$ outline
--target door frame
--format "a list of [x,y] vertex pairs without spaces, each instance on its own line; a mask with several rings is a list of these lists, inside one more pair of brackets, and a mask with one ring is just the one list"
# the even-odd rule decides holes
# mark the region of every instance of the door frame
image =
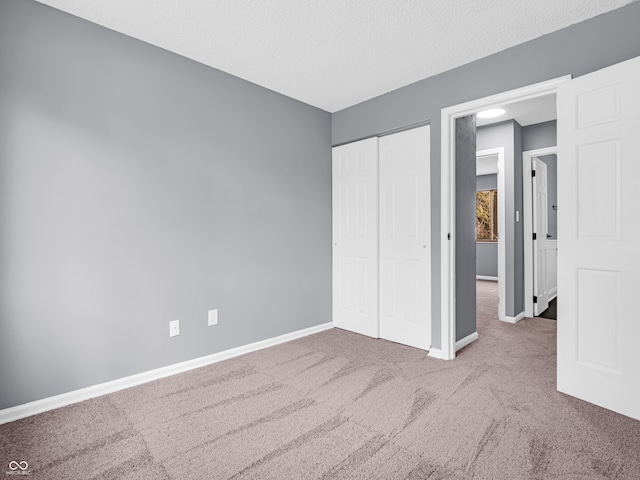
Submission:
[[548,95],[555,93],[559,85],[571,79],[571,74],[557,78],[463,103],[442,109],[441,114],[441,348],[438,356],[443,359],[450,360],[454,359],[456,354],[455,301],[455,250],[454,246],[455,232],[455,148],[455,123],[456,119],[476,113],[485,109],[500,106],[505,106],[520,101]]
[[504,239],[504,226],[506,218],[506,207],[505,202],[501,200],[506,190],[506,180],[504,172],[505,166],[505,155],[504,146],[495,148],[476,151],[476,160],[482,157],[497,156],[497,179],[498,201],[498,240],[497,244],[498,250],[498,293],[500,301],[498,305],[498,319],[505,322],[506,314],[506,249]]
[[534,272],[533,247],[533,242],[532,238],[534,217],[533,216],[532,179],[531,172],[533,168],[533,158],[546,155],[557,154],[558,150],[557,146],[547,147],[523,152],[523,209],[522,216],[524,223],[524,296],[525,317],[534,317],[533,296],[533,276]]

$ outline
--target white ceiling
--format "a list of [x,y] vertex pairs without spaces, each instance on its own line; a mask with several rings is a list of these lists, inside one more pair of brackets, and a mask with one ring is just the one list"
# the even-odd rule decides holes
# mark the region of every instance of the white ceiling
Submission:
[[505,110],[505,114],[500,117],[489,119],[484,119],[477,117],[476,122],[477,127],[501,122],[506,120],[513,119],[517,121],[521,126],[526,126],[557,119],[556,99],[556,95],[552,94],[527,100],[516,102],[506,105],[496,105],[496,107],[500,107]]
[[91,0],[37,0],[43,3],[237,76],[330,112],[339,110],[409,84],[630,3],[634,0]]

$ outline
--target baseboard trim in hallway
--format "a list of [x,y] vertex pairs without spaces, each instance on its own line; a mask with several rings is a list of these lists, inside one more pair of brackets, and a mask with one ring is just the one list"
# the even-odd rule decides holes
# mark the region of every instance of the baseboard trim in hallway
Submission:
[[480,275],[476,275],[476,278],[477,280],[492,281],[498,282],[498,277],[494,276],[488,276]]
[[506,316],[505,318],[505,322],[508,323],[515,324],[517,323],[524,318],[525,318],[525,312],[520,312],[519,314],[514,317]]
[[429,348],[428,356],[437,359],[443,359],[442,350],[437,348],[431,348],[430,350]]
[[473,332],[473,333],[459,340],[455,343],[455,350],[456,352],[461,349],[468,345],[479,338],[479,336],[477,332]]
[[0,425],[75,403],[83,401],[170,376],[212,364],[248,353],[260,350],[284,343],[333,328],[333,322],[326,323],[249,344],[209,355],[129,376],[84,388],[1,410],[0,411]]
[[[459,340],[455,344],[455,350],[456,352],[468,345],[479,338],[478,332],[475,332]],[[428,356],[438,359],[443,359],[442,351],[441,349],[431,348],[429,351]]]

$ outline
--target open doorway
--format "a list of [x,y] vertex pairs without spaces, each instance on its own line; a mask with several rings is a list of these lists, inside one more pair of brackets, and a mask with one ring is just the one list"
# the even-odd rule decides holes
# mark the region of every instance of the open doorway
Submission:
[[[570,77],[565,77],[448,108],[442,111],[443,180],[442,187],[442,231],[445,237],[442,243],[442,316],[441,341],[443,358],[455,358],[455,351],[460,348],[460,340],[456,336],[456,310],[460,308],[456,303],[461,295],[456,292],[456,258],[456,190],[457,184],[454,158],[456,143],[454,135],[457,120],[474,115],[482,111],[496,107],[509,108],[522,106],[526,112],[528,106],[535,102],[545,103],[555,106],[554,94],[560,84],[567,81]],[[505,215],[503,234],[506,252],[512,247],[511,253],[506,255],[505,272],[506,297],[504,301],[506,312],[504,320],[514,323],[525,317],[524,304],[524,288],[523,259],[524,255],[522,191],[522,132],[517,130],[513,136],[514,147],[511,153],[505,153],[506,163],[505,169],[506,181],[513,178],[511,197],[513,201],[509,204],[508,195],[504,195]],[[539,121],[522,122],[528,126],[551,120],[545,117]],[[517,125],[516,130],[522,126],[512,117],[506,121]],[[465,296],[470,301],[475,301],[475,290],[472,295]],[[478,121],[478,128],[488,126]],[[503,118],[492,123],[506,122]],[[502,305],[503,296],[498,294]],[[485,148],[479,144],[478,148]]]
[[[505,177],[505,146],[483,149],[476,143],[476,211],[475,215],[476,257],[476,277],[477,297],[479,293],[478,288],[487,287],[482,289],[483,294],[487,291],[495,291],[497,315],[499,320],[506,321],[506,287],[505,283],[506,275],[506,252],[503,232],[505,221],[505,203],[502,198],[506,190]],[[495,287],[485,282],[496,282]]]
[[458,232],[456,201],[457,168],[456,147],[463,144],[456,135],[459,120],[471,118],[481,109],[556,93],[557,97],[558,119],[558,188],[559,215],[558,290],[562,298],[558,308],[557,338],[557,387],[558,391],[628,416],[640,419],[639,350],[632,347],[639,335],[633,312],[639,267],[634,254],[638,227],[637,181],[640,165],[637,161],[639,117],[635,114],[640,108],[640,56],[570,80],[569,76],[442,109],[441,215],[442,241],[441,287],[442,291],[441,358],[455,359],[457,309],[456,236]]
[[[525,317],[540,316],[556,319],[557,271],[557,167],[556,96],[551,95],[513,103],[491,118],[483,118],[481,113],[476,120],[476,321],[478,334],[482,333],[482,326],[498,319],[503,322],[516,323]],[[526,309],[522,305],[523,280],[520,272],[523,265],[524,271]],[[505,289],[508,270],[510,290]],[[533,146],[536,150],[522,151]],[[521,258],[524,247],[524,266]],[[521,164],[521,173],[516,169]]]
[[525,313],[527,317],[539,316],[557,321],[557,253],[558,231],[557,212],[558,208],[557,193],[557,145],[523,151],[523,199],[524,237]]

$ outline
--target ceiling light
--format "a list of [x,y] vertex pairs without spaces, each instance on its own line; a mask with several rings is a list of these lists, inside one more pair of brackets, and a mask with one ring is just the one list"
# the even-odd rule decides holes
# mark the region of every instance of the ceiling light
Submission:
[[493,108],[495,109],[491,109],[480,112],[476,115],[480,118],[487,119],[491,118],[495,118],[503,115],[506,113],[504,109],[500,108]]

